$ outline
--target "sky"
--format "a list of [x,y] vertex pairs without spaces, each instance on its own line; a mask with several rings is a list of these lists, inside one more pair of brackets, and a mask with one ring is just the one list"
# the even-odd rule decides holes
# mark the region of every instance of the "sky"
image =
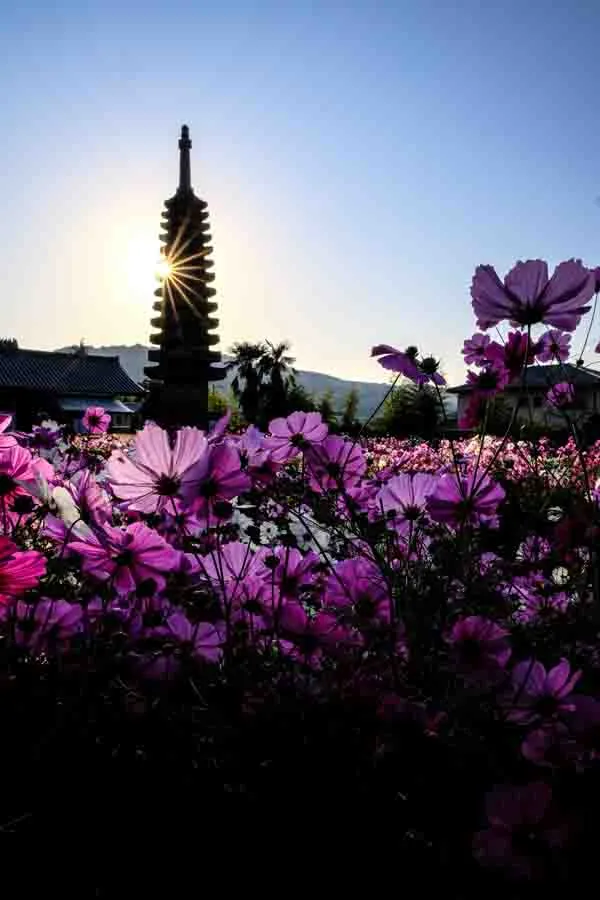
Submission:
[[[290,340],[299,366],[353,379],[385,380],[385,373],[369,355],[372,344],[413,345],[440,358],[450,382],[463,380],[462,341],[476,330],[468,292],[475,266],[491,262],[503,275],[518,259],[545,258],[552,265],[574,256],[590,266],[600,265],[600,116],[598,107],[600,6],[597,2],[427,2],[240,2],[89,0],[20,1],[11,8],[3,4],[0,34],[0,84],[3,96],[0,165],[2,289],[0,335],[17,339],[21,346],[51,349],[84,340],[92,345],[148,343],[162,202],[175,192],[178,168],[177,140],[182,122],[191,126],[192,180],[196,193],[208,202],[211,219],[222,351],[238,340]],[[592,347],[600,336],[600,322],[592,330]]]

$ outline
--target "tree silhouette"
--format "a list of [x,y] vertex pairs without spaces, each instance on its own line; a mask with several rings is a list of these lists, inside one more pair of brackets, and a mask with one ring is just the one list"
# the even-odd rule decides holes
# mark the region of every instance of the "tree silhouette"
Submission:
[[249,423],[256,423],[259,416],[261,401],[262,372],[259,364],[267,349],[263,343],[240,342],[233,345],[230,352],[233,358],[227,365],[228,372],[234,369],[235,373],[231,386],[232,391],[239,405],[245,420]]

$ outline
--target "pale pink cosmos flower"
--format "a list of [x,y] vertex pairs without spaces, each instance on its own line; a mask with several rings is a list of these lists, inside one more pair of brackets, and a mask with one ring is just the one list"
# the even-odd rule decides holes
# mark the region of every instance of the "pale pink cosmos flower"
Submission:
[[104,407],[88,407],[82,419],[82,423],[85,429],[91,434],[101,434],[107,432],[111,422],[111,416],[105,412]]
[[234,541],[221,545],[198,560],[200,569],[204,576],[217,585],[223,586],[230,582],[240,581],[256,573],[258,569],[262,567],[261,559],[252,552],[248,544],[238,541]]
[[130,456],[120,451],[114,451],[106,466],[107,477],[115,496],[124,501],[127,508],[145,513],[176,512],[175,500],[189,502],[200,484],[199,463],[209,452],[207,439],[203,432],[195,428],[187,427],[179,429],[172,445],[167,431],[150,422],[136,435],[134,455]]
[[271,451],[271,457],[275,462],[284,463],[295,457],[301,451],[313,444],[319,444],[327,437],[328,427],[322,420],[320,413],[316,412],[295,412],[285,418],[276,418],[269,423],[269,435],[264,443],[265,448]]
[[337,564],[328,578],[325,589],[324,600],[325,607],[334,607],[341,611],[350,610],[356,614],[357,618],[367,622],[375,621],[389,623],[392,618],[392,601],[389,588],[379,568],[371,561],[358,557],[345,560]]
[[546,363],[557,361],[565,362],[569,359],[571,335],[554,329],[546,332],[542,335],[538,342],[537,349],[537,357],[539,362]]
[[427,521],[427,498],[436,488],[438,479],[434,476],[423,473],[408,474],[404,473],[390,478],[378,492],[376,500],[376,508],[383,512],[388,522],[388,526],[396,530],[405,537],[411,535]]
[[212,444],[189,474],[189,479],[194,478],[194,487],[187,502],[196,516],[207,521],[222,518],[219,507],[227,503],[247,490],[251,485],[251,479],[241,468],[240,454],[236,447],[229,443]]
[[578,325],[582,315],[590,310],[588,304],[595,292],[595,280],[593,272],[584,267],[580,260],[571,260],[560,263],[556,268],[552,277],[548,279],[548,265],[542,260],[532,260],[517,263],[502,282],[491,265],[477,266],[471,287],[472,305],[477,318],[477,326],[485,330],[505,319],[516,325],[530,325],[541,322],[563,331],[574,331]]
[[505,490],[486,474],[478,475],[472,473],[468,475],[447,474],[438,479],[437,485],[433,492],[428,495],[427,505],[430,516],[436,521],[455,527],[466,523],[478,525],[483,524],[494,527],[498,524],[497,513],[498,507],[505,497]]
[[81,555],[83,571],[102,581],[111,579],[118,594],[127,594],[133,591],[143,582],[152,579],[158,589],[165,587],[166,576],[170,571],[177,568],[180,554],[173,548],[156,532],[144,524],[138,522],[124,528],[114,527],[106,524],[95,533],[90,531],[83,540],[70,541],[68,548]]
[[559,663],[547,672],[542,663],[530,659],[517,664],[512,671],[511,679],[512,685],[512,693],[506,697],[507,714],[508,720],[522,724],[527,724],[546,719],[552,719],[562,713],[571,712],[575,709],[572,700],[572,691],[582,675],[579,671],[572,674],[567,660],[561,659]]
[[311,445],[305,456],[306,464],[310,474],[310,482],[312,489],[318,492],[340,489],[346,490],[357,485],[366,470],[366,462],[363,450],[358,444],[336,436],[329,436],[319,444]]

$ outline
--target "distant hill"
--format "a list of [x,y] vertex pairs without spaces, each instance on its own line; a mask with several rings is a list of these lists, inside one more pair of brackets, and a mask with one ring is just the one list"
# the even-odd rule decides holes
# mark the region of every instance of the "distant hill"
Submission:
[[[334,409],[341,410],[348,392],[353,389],[358,390],[359,398],[357,416],[361,419],[367,419],[382,400],[389,388],[387,384],[345,380],[322,373],[298,370],[298,381],[310,394],[318,398],[328,391],[332,393]],[[96,355],[118,356],[124,369],[134,381],[141,383],[144,378],[144,367],[147,363],[147,353],[149,348],[140,344],[129,346],[114,345],[95,347],[87,347],[88,353]],[[228,393],[233,375],[228,374],[222,382],[216,382],[215,387],[219,392]],[[70,348],[60,348],[62,352],[74,349]],[[224,354],[223,359],[226,361],[231,358]]]

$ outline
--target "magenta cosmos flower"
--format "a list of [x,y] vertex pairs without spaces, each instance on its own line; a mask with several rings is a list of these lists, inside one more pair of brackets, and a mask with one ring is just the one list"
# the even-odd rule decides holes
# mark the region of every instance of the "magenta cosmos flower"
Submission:
[[142,523],[135,523],[124,528],[113,527],[107,524],[96,533],[90,532],[84,540],[71,541],[68,546],[82,557],[82,570],[100,580],[112,579],[117,593],[127,594],[135,590],[138,585],[145,581],[152,579],[159,589],[165,586],[165,575],[177,568],[179,561],[179,553],[154,531]]
[[404,352],[388,345],[377,345],[372,348],[371,353],[371,357],[379,357],[378,361],[381,366],[387,370],[396,372],[418,383],[420,377],[420,373],[415,360],[417,354],[415,348],[409,348]]
[[545,857],[564,843],[567,835],[566,829],[558,824],[551,807],[552,795],[550,787],[542,781],[525,785],[507,785],[497,786],[487,794],[485,806],[489,827],[475,835],[473,849],[476,859],[483,865],[506,870],[521,878],[538,877],[543,871]]
[[325,590],[324,605],[337,608],[341,611],[349,610],[355,613],[358,619],[364,621],[389,623],[392,617],[391,598],[388,586],[379,568],[371,561],[361,558],[353,558],[338,563],[328,578]]
[[87,431],[92,434],[99,434],[107,432],[111,421],[111,416],[105,412],[104,407],[88,407],[82,419],[82,424]]
[[503,345],[493,340],[487,348],[486,355],[490,365],[499,370],[505,370],[507,374],[507,380],[520,376],[526,366],[531,365],[535,362],[537,346],[525,332],[510,332]]
[[66,643],[82,630],[83,610],[78,604],[73,604],[61,599],[54,600],[45,598],[40,600],[36,603],[30,604],[19,601],[13,611],[15,640],[19,645],[24,646],[37,653],[47,651],[58,644]]
[[242,471],[240,455],[237,449],[229,443],[209,445],[208,450],[194,467],[194,471],[187,475],[195,480],[193,491],[189,502],[194,513],[200,518],[206,520],[219,518],[219,504],[227,503],[251,487],[251,480],[247,474]]
[[105,468],[114,494],[125,502],[129,509],[147,513],[159,513],[166,509],[175,513],[175,500],[189,501],[199,484],[198,464],[208,452],[208,442],[206,436],[196,428],[184,427],[177,432],[174,443],[170,442],[168,432],[150,422],[136,436],[134,457],[130,457],[119,451],[113,452]]
[[581,671],[571,674],[569,662],[563,659],[547,673],[543,664],[535,660],[527,660],[517,664],[511,674],[512,694],[507,699],[507,719],[522,724],[528,724],[542,720],[552,719],[562,713],[572,712],[575,708],[573,704],[571,694],[581,675]]
[[251,551],[250,546],[246,543],[235,541],[224,544],[220,544],[216,549],[205,556],[199,558],[200,571],[215,584],[223,586],[230,582],[239,582],[252,575],[262,566],[261,559]]
[[502,282],[492,265],[477,266],[471,288],[472,303],[479,327],[485,330],[505,319],[516,325],[528,326],[540,322],[567,331],[574,331],[584,313],[589,311],[588,303],[595,292],[595,279],[593,273],[583,266],[581,261],[572,259],[561,263],[557,266],[551,279],[548,278],[548,267],[546,261],[532,260],[517,263]]
[[17,596],[25,591],[38,585],[40,578],[46,573],[46,559],[42,554],[36,551],[19,551],[16,545],[5,537],[0,537],[0,603],[6,603],[9,598]]
[[295,412],[286,418],[277,418],[271,421],[269,425],[270,434],[264,443],[265,448],[271,451],[271,457],[275,462],[282,463],[286,462],[310,445],[321,443],[327,436],[329,429],[318,412]]
[[468,616],[457,621],[453,626],[447,640],[455,652],[459,660],[461,667],[471,670],[492,670],[505,667],[511,655],[511,649],[508,639],[508,632],[489,619],[479,616]]
[[467,383],[473,390],[473,395],[480,399],[491,397],[502,391],[507,384],[510,378],[509,373],[504,367],[495,363],[490,363],[485,367],[476,372],[470,369],[467,373]]
[[277,586],[283,599],[291,599],[296,598],[300,589],[313,583],[315,578],[315,567],[320,564],[320,560],[316,553],[310,551],[304,555],[296,548],[278,547],[273,550],[267,549],[261,551],[257,556],[259,563],[252,573],[264,579],[266,583]]
[[549,363],[557,360],[563,362],[567,361],[569,356],[570,350],[571,335],[561,331],[554,329],[544,333],[539,340],[537,346],[537,357],[540,363]]
[[438,479],[436,488],[427,498],[428,512],[434,520],[455,527],[465,523],[478,524],[497,525],[497,510],[505,495],[504,489],[486,474],[479,475],[473,474],[467,475],[447,474]]
[[337,618],[329,612],[322,610],[310,615],[302,605],[296,602],[290,602],[281,607],[280,626],[284,633],[290,638],[291,644],[286,641],[282,642],[282,650],[291,656],[312,666],[320,666],[324,651],[331,652],[346,646],[358,646],[362,643],[360,635],[341,625]]
[[472,364],[480,366],[485,364],[486,360],[486,352],[487,348],[490,343],[490,337],[482,333],[474,333],[471,338],[464,341],[462,353],[467,364]]
[[549,404],[559,409],[567,407],[573,403],[575,396],[575,391],[573,385],[567,382],[560,382],[551,387],[546,396]]
[[355,443],[336,436],[329,436],[319,444],[311,445],[305,457],[310,474],[310,481],[312,489],[318,492],[339,489],[347,489],[357,485],[366,469],[366,461],[361,447]]

